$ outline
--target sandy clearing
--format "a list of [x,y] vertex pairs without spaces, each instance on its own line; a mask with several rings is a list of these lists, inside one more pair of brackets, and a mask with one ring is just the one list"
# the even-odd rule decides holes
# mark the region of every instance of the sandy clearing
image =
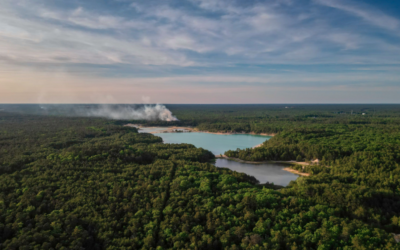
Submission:
[[282,169],[285,171],[286,171],[296,174],[303,176],[310,176],[310,174],[308,173],[303,173],[297,170],[295,170],[291,168],[287,167],[287,168]]
[[256,148],[260,147],[264,144],[262,143],[260,144],[259,144],[253,147],[253,149]]

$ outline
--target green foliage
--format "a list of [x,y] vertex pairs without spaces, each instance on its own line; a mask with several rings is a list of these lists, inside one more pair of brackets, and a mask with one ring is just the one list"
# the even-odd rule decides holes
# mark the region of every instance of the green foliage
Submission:
[[[338,138],[328,133],[315,133],[315,127],[305,130],[287,130],[264,144],[260,151],[246,150],[246,157],[257,151],[261,160],[265,159],[264,151],[275,150],[276,155],[292,160],[300,156],[306,158],[319,151],[326,158],[325,165],[305,168],[314,173],[310,177],[302,178],[279,191],[271,189],[273,185],[259,185],[255,178],[247,175],[216,167],[209,163],[214,157],[209,151],[186,144],[163,144],[161,138],[148,134],[138,134],[136,129],[127,128],[102,119],[71,118],[18,115],[2,112],[0,119],[0,248],[5,249],[399,249],[399,245],[395,243],[391,233],[400,233],[399,166],[398,136],[395,124],[367,126],[363,125],[353,131],[353,124],[347,128],[338,125],[333,133],[340,132],[345,136]],[[330,159],[327,154],[329,150],[341,153]],[[353,144],[348,143],[357,136],[359,140]],[[244,115],[241,120],[245,123],[249,116]],[[344,139],[348,140],[336,146],[336,142]],[[296,148],[293,154],[285,148]],[[209,116],[215,117],[218,112]]]

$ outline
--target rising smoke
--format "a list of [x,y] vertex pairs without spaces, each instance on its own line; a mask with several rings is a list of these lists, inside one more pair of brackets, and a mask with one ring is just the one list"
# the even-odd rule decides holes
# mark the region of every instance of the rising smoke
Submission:
[[102,105],[98,107],[94,107],[86,110],[86,114],[82,114],[83,116],[96,117],[102,117],[117,120],[150,120],[173,121],[179,120],[171,114],[173,113],[163,105],[158,104],[156,105],[145,105],[141,107],[119,106],[106,105]]
[[91,104],[38,104],[40,105],[32,104],[9,104],[7,105],[0,105],[0,110],[25,114],[44,115],[60,116],[79,117],[99,117],[117,120],[152,120],[154,121],[158,120],[165,121],[178,121],[178,119],[174,116],[170,110],[163,105],[159,104],[154,105],[148,104],[132,105],[124,104],[111,104],[107,105]]

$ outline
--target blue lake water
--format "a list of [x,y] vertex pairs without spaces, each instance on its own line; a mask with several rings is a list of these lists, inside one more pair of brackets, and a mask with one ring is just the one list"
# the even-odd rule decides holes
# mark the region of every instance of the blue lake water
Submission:
[[[161,133],[167,129],[164,128],[150,127],[140,129],[139,132],[154,133],[154,135],[161,137],[165,143],[186,143],[209,150],[216,155],[222,154],[229,150],[251,148],[262,143],[272,137],[266,136],[243,134],[216,134],[197,132],[171,133]],[[255,177],[261,184],[268,182],[284,186],[288,185],[290,181],[295,180],[300,176],[283,170],[288,165],[273,163],[263,163],[259,164],[243,163],[225,159],[217,159],[214,166],[228,168],[238,172],[242,172]]]
[[189,133],[156,133],[156,135],[161,137],[165,143],[185,143],[192,144],[197,147],[201,147],[210,151],[216,155],[223,154],[227,151],[230,150],[250,148],[262,143],[270,138],[266,136],[248,135],[243,134],[224,135],[207,133],[195,132],[191,132]]
[[292,181],[296,180],[299,176],[290,172],[282,170],[284,168],[289,166],[287,165],[275,163],[267,163],[253,164],[237,162],[232,160],[224,159],[217,159],[215,164],[217,167],[221,167],[228,168],[233,171],[245,173],[251,176],[253,176],[262,184],[267,183],[265,182],[273,183],[276,185],[286,186]]

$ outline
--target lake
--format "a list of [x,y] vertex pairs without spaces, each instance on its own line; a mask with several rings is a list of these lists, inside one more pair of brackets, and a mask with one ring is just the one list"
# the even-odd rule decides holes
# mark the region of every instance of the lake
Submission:
[[219,167],[229,168],[231,170],[248,174],[248,175],[253,176],[262,184],[267,183],[265,182],[273,183],[276,185],[286,186],[292,181],[296,180],[299,176],[290,172],[289,172],[282,169],[289,166],[287,165],[275,163],[267,163],[253,164],[237,162],[232,160],[217,158],[215,165]]
[[[150,127],[148,128],[141,128],[138,132],[154,133],[154,135],[161,137],[165,143],[186,143],[209,150],[215,155],[224,154],[225,151],[231,150],[251,148],[262,143],[272,137],[267,136],[244,134],[217,134],[197,132],[171,133],[161,133],[167,129],[165,128]],[[232,160],[217,158],[214,166],[228,168],[234,171],[245,173],[255,177],[262,184],[267,182],[277,184],[275,185],[287,186],[291,180],[296,180],[299,176],[290,172],[283,170],[287,165],[275,163],[268,163],[254,164],[237,162]]]

